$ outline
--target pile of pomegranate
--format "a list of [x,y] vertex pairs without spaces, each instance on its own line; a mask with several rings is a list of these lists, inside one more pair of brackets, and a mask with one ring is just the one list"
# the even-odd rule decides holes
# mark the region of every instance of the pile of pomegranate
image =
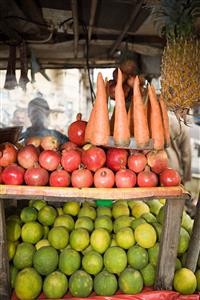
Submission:
[[62,145],[59,145],[58,141],[54,136],[38,137],[32,137],[27,140],[25,145],[18,148],[14,145],[8,142],[0,145],[0,184],[17,185],[43,186],[48,185],[56,187],[68,187],[70,186],[80,188],[87,187],[106,188],[110,188],[114,187],[119,188],[168,186],[176,186],[180,184],[180,177],[177,171],[168,167],[168,159],[165,150],[157,151],[143,151],[112,148],[107,149],[89,144],[84,145],[84,127],[76,126],[72,123],[68,130],[69,141]]

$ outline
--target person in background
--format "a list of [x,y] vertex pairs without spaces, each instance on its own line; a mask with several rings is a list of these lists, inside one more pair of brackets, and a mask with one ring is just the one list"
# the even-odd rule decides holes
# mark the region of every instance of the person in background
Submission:
[[170,146],[166,149],[169,159],[169,166],[177,170],[181,176],[181,180],[183,185],[191,180],[191,147],[190,136],[189,127],[184,124],[182,121],[179,125],[179,123],[174,113],[170,112],[167,114],[169,115],[170,135]]
[[191,194],[193,201],[195,205],[197,204],[200,193],[200,105],[197,105],[193,110],[192,114],[193,118],[191,119],[191,123],[189,128],[190,132],[191,141],[192,155],[192,164],[191,168],[192,172],[192,178],[190,182],[186,184],[186,188]]
[[[181,182],[184,186],[186,190],[190,190],[187,188],[190,186],[192,178],[192,163],[191,144],[190,127],[185,125],[182,121],[180,125],[174,113],[170,112],[167,114],[169,115],[170,135],[170,146],[166,150],[169,160],[169,167],[171,167],[179,172],[181,178]],[[193,196],[192,199],[186,200],[185,207],[187,213],[192,217],[194,217],[196,209]]]
[[28,119],[27,114],[27,110],[25,108],[19,107],[13,112],[12,121],[12,126],[22,126],[26,127],[30,122]]
[[31,126],[27,128],[25,132],[23,132],[20,138],[22,141],[22,139],[26,140],[28,137],[35,136],[40,136],[40,137],[48,135],[52,135],[56,137],[59,141],[60,145],[64,143],[68,140],[67,136],[56,130],[52,129],[48,129],[48,119],[51,112],[51,111],[48,104],[46,100],[40,97],[38,97],[31,100],[28,105],[28,116],[31,122]]

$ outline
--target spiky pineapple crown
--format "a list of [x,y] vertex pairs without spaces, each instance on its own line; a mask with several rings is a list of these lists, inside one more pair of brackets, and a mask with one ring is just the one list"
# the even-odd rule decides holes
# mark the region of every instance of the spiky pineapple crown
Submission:
[[167,39],[182,38],[188,38],[194,35],[194,24],[196,20],[200,15],[200,0],[160,0],[159,4],[154,7],[153,12],[154,25],[160,36],[166,36]]

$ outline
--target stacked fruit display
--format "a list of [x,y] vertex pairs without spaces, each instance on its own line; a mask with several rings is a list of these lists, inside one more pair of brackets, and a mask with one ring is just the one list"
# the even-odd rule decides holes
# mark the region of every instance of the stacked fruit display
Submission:
[[[155,280],[155,275],[159,249],[160,237],[162,229],[164,207],[165,199],[144,201],[115,201],[111,207],[101,206],[96,207],[95,202],[67,202],[61,207],[54,207],[41,200],[33,200],[29,202],[29,206],[23,208],[18,215],[9,215],[6,221],[8,244],[8,252],[10,263],[11,284],[15,291],[18,299],[36,299],[42,290],[46,298],[56,299],[61,298],[67,293],[75,297],[87,297],[92,293],[103,296],[110,296],[115,294],[119,289],[121,293],[130,294],[136,294],[141,292],[144,287],[153,287]],[[200,269],[194,274],[183,266],[193,224],[193,220],[184,212],[182,218],[175,273],[173,283],[174,289],[183,294],[191,294],[200,289]]]
[[85,187],[108,188],[116,187],[119,188],[146,187],[167,186],[176,186],[180,184],[180,177],[177,171],[168,167],[168,159],[165,150],[155,151],[157,150],[148,151],[128,150],[120,148],[110,148],[108,149],[88,144],[81,146],[70,141],[64,144],[59,147],[57,139],[51,136],[46,136],[39,139],[36,137],[28,140],[26,145],[18,149],[10,143],[1,144],[0,149],[0,183],[16,185],[20,185],[24,184],[34,186],[43,186],[48,185],[56,187],[69,187],[69,186],[81,188]]

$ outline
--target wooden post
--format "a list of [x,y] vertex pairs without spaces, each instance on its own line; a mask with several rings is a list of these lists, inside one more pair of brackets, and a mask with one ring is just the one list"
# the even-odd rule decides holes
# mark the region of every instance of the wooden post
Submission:
[[10,289],[9,270],[9,264],[7,247],[6,236],[5,216],[3,199],[0,199],[0,299],[3,300],[10,300]]
[[196,214],[195,214],[193,227],[188,250],[186,258],[186,262],[185,266],[194,272],[195,272],[199,255],[200,251],[200,192],[199,194],[198,201],[196,209]]
[[160,246],[159,256],[157,268],[156,280],[155,285],[155,289],[160,290],[171,290],[172,286],[175,268],[179,238],[181,223],[182,215],[185,201],[183,196],[183,199],[176,197],[178,198],[173,198],[167,199],[164,214],[164,220]]

